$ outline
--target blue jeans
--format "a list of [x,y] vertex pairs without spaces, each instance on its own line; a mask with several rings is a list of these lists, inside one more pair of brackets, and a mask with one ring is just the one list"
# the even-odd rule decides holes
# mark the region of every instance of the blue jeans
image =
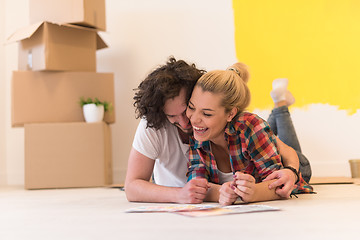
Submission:
[[298,156],[300,162],[299,167],[299,171],[301,172],[302,176],[306,182],[309,182],[312,174],[311,167],[309,162],[307,158],[302,154],[300,144],[298,140],[294,126],[287,106],[281,106],[283,107],[274,108],[268,118],[268,122],[274,134],[278,136],[280,140],[295,150]]

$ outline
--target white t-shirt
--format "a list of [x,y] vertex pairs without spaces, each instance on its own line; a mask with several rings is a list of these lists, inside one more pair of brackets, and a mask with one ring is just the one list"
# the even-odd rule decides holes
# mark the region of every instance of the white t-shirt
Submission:
[[164,127],[158,130],[151,128],[146,128],[147,121],[145,119],[141,119],[134,137],[133,145],[132,145],[135,150],[149,158],[155,160],[154,171],[153,170],[155,183],[159,185],[174,187],[183,187],[187,181],[186,175],[187,171],[187,165],[189,150],[189,145],[182,143],[176,127],[167,121]]
[[231,172],[225,173],[219,170],[218,171],[219,180],[219,184],[221,184],[221,185],[227,182],[230,182],[234,180],[233,175],[233,173]]

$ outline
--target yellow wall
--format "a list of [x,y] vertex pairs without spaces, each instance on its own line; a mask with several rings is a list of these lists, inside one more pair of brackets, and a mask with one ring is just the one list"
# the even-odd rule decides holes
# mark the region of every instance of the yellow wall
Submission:
[[235,39],[237,59],[249,65],[251,74],[250,85],[252,96],[251,109],[258,108],[263,109],[268,108],[273,104],[269,95],[271,88],[271,81],[276,78],[284,77],[289,79],[289,90],[295,95],[296,101],[295,106],[302,107],[312,103],[323,103],[333,105],[352,113],[360,108],[360,10],[360,1],[354,0],[291,1],[285,0],[262,1],[246,0],[233,0],[233,4],[235,23]]

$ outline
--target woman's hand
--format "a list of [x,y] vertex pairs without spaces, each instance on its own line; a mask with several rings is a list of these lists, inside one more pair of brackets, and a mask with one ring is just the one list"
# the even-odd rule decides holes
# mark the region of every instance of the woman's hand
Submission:
[[234,203],[237,200],[238,196],[234,191],[235,188],[234,181],[232,182],[227,182],[221,185],[220,189],[219,190],[219,203],[222,205],[230,205]]
[[235,185],[234,192],[245,202],[252,202],[255,196],[256,184],[255,178],[251,175],[249,174],[245,174],[241,172],[236,172],[234,176],[234,181]]

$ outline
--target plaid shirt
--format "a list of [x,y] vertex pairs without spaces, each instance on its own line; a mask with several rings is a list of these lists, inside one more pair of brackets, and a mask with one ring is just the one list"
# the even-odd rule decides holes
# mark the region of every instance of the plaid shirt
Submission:
[[[255,179],[257,183],[260,182],[273,172],[282,168],[281,159],[276,146],[276,138],[269,126],[268,123],[255,114],[245,112],[240,114],[236,120],[227,124],[224,135],[229,147],[230,163],[232,172],[240,171],[246,174],[252,175]],[[187,178],[188,176],[188,181],[195,178],[205,178],[210,182],[219,184],[219,174],[214,156],[211,151],[210,145],[210,141],[198,142],[192,137],[190,141],[190,147]],[[295,193],[307,192],[312,191],[311,187],[307,190],[303,185],[307,183],[301,178]]]

